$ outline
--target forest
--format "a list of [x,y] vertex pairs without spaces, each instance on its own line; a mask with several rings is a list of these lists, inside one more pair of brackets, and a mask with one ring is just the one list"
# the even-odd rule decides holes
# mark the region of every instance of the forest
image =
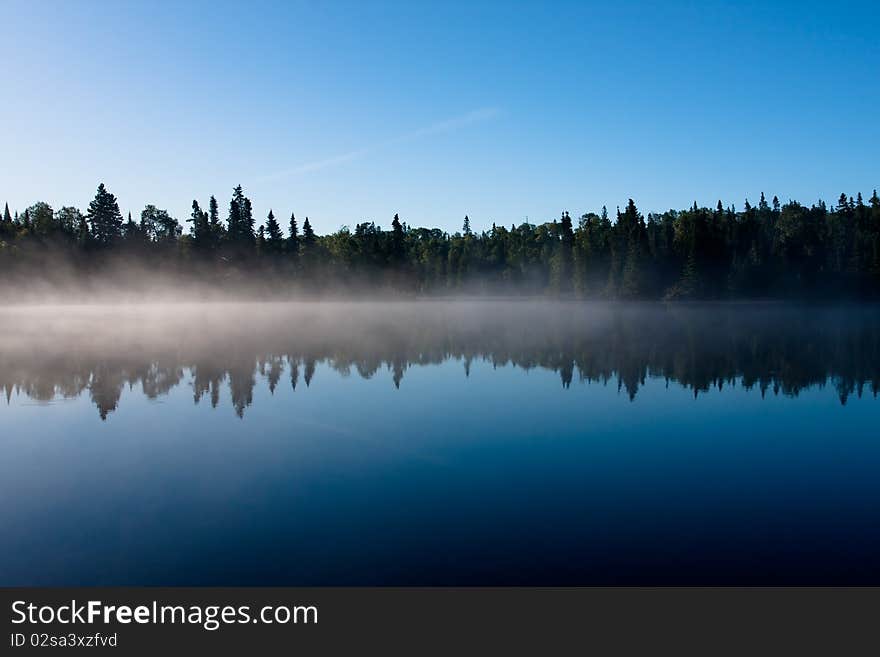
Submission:
[[194,199],[190,216],[181,221],[153,205],[147,205],[137,218],[123,218],[117,199],[102,183],[85,212],[70,206],[55,209],[43,201],[12,213],[6,203],[0,223],[0,289],[5,300],[27,290],[70,290],[79,284],[90,290],[105,284],[141,289],[151,281],[191,283],[211,291],[266,298],[371,292],[411,296],[475,294],[531,295],[599,299],[722,299],[821,298],[870,299],[880,297],[880,200],[875,189],[869,200],[841,194],[835,204],[768,201],[763,193],[754,206],[747,199],[740,210],[719,200],[716,206],[642,214],[632,199],[612,213],[605,208],[573,219],[567,211],[551,221],[474,229],[466,215],[461,230],[451,233],[435,228],[414,227],[395,214],[387,230],[371,221],[343,227],[328,235],[316,235],[307,216],[301,223],[292,212],[287,219],[270,212],[259,224],[241,186],[235,187],[223,218],[216,198],[211,196],[206,209]]

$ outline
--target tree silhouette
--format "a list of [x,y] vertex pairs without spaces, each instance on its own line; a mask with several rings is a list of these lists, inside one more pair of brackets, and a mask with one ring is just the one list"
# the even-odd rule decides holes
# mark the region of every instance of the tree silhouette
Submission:
[[265,226],[266,236],[266,247],[268,253],[279,254],[283,251],[284,241],[282,231],[270,208]]
[[115,196],[107,190],[102,182],[98,187],[95,197],[90,203],[86,216],[91,226],[91,237],[96,244],[104,246],[108,245],[121,236],[123,222],[121,213]]

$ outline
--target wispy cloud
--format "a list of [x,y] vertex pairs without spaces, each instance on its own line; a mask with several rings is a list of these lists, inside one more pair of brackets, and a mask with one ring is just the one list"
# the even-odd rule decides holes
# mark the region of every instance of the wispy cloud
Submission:
[[309,162],[287,169],[279,171],[257,178],[254,182],[267,182],[301,174],[321,170],[360,159],[374,152],[390,146],[438,134],[446,134],[470,125],[490,120],[498,116],[501,111],[497,108],[481,108],[456,117],[436,122],[429,125],[364,148]]

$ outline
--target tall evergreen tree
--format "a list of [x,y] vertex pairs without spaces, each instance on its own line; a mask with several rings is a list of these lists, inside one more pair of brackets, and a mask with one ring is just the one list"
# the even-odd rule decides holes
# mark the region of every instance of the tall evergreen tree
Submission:
[[234,189],[232,198],[230,202],[227,224],[227,235],[228,239],[232,244],[240,241],[242,233],[242,209],[244,198],[242,187],[239,185]]
[[123,219],[115,196],[106,189],[103,183],[98,186],[95,198],[90,202],[88,211],[86,215],[91,226],[91,234],[93,241],[99,245],[108,245],[121,236]]
[[390,254],[390,261],[392,265],[397,266],[401,265],[405,258],[405,246],[404,242],[405,238],[403,227],[400,221],[398,214],[395,214],[392,223],[391,245]]
[[550,283],[551,291],[555,293],[566,293],[571,290],[572,280],[572,266],[574,235],[571,218],[568,212],[563,212],[557,229],[559,234],[557,245],[551,261],[551,272]]
[[284,243],[282,231],[280,226],[276,220],[273,212],[270,208],[265,226],[266,240],[266,250],[271,253],[276,254],[281,253]]
[[287,242],[287,249],[288,253],[294,256],[298,255],[299,251],[299,238],[298,225],[294,213],[291,213],[289,227],[289,236]]
[[192,203],[192,210],[191,217],[186,221],[192,224],[191,229],[191,233],[195,247],[201,249],[206,249],[210,246],[212,239],[212,233],[208,214],[201,210],[198,201],[194,199]]
[[244,197],[242,206],[240,232],[240,236],[241,241],[248,244],[252,243],[255,237],[255,232],[254,228],[255,222],[253,215],[252,206],[250,199],[246,197]]
[[140,235],[140,231],[137,223],[133,221],[131,212],[129,211],[127,215],[127,220],[123,227],[123,237],[128,243],[138,239]]
[[303,230],[302,243],[304,248],[310,248],[314,245],[316,241],[316,237],[311,225],[308,217],[306,217],[303,226]]
[[209,227],[211,238],[211,245],[215,246],[220,239],[224,231],[219,218],[219,210],[216,198],[212,195],[209,202]]
[[621,231],[622,243],[625,249],[625,256],[619,294],[625,298],[636,298],[645,294],[645,283],[644,258],[646,254],[646,234],[644,218],[638,211],[633,200],[629,199],[627,207],[624,213],[618,215],[618,226]]

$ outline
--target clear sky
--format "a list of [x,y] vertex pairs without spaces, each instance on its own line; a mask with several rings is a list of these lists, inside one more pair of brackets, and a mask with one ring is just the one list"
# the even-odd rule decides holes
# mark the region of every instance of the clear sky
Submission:
[[320,233],[367,219],[387,227],[395,211],[409,224],[458,229],[466,213],[476,227],[534,221],[624,204],[629,196],[646,212],[717,202],[755,201],[761,192],[811,202],[880,187],[880,2],[867,2],[497,2],[273,2],[205,3],[0,0],[0,200],[19,210],[38,200],[85,208],[101,180],[136,217],[146,202],[167,209],[183,222],[195,197],[203,204],[215,193],[224,215],[233,186],[243,184],[260,223],[271,206],[280,217],[308,215]]

